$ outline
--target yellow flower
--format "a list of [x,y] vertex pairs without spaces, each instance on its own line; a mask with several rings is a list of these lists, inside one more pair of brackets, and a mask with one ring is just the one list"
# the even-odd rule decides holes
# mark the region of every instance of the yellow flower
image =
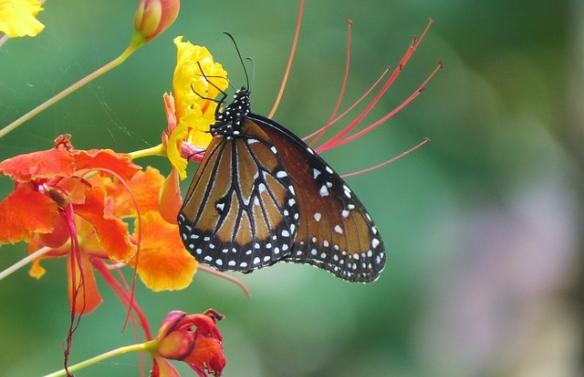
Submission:
[[38,13],[43,10],[40,0],[0,0],[0,31],[10,37],[35,36],[44,29],[44,25],[35,18]]
[[[166,148],[168,157],[171,163],[177,170],[181,179],[186,178],[186,170],[187,162],[185,158],[181,156],[180,149],[183,142],[197,148],[206,148],[211,141],[210,126],[214,121],[215,112],[217,104],[210,100],[201,97],[216,98],[220,92],[217,87],[223,90],[228,87],[227,73],[223,68],[221,64],[214,61],[213,57],[207,48],[191,44],[190,42],[183,42],[181,35],[174,40],[177,47],[177,62],[173,79],[173,88],[174,106],[167,106],[167,111],[173,107],[177,126],[171,130]],[[212,86],[209,82],[210,80],[216,87]],[[202,69],[208,80],[203,76]]]

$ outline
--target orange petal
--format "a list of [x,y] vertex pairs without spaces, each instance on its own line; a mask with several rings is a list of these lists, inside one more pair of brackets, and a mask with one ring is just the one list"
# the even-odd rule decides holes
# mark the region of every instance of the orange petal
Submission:
[[112,207],[115,215],[119,217],[137,216],[136,205],[142,214],[152,210],[158,210],[158,206],[160,189],[165,179],[156,168],[148,167],[136,173],[128,183],[127,186],[120,184],[118,180],[113,180],[109,177],[97,176],[92,177],[90,181],[93,186],[99,186],[105,189],[108,199],[112,201]]
[[5,243],[13,243],[24,240],[30,240],[34,233],[47,233],[52,232],[58,212],[57,205],[48,197],[33,190],[31,186],[27,184],[19,184],[16,188],[10,195],[0,202],[0,244]]
[[75,159],[75,166],[76,170],[87,169],[105,169],[113,171],[124,179],[129,181],[136,172],[140,170],[139,166],[133,163],[129,156],[126,154],[120,154],[108,149],[104,149],[102,150],[75,150],[71,152]]
[[65,219],[63,216],[57,216],[53,226],[53,230],[49,233],[39,235],[38,239],[39,243],[43,246],[47,246],[53,248],[58,248],[68,241],[70,237],[70,233]]
[[165,220],[170,223],[175,224],[177,223],[177,216],[182,204],[182,199],[180,191],[179,176],[177,170],[173,168],[171,172],[164,182],[160,196],[160,200],[159,209],[160,213]]
[[46,271],[40,264],[40,259],[37,259],[32,262],[31,268],[29,270],[29,276],[38,280],[39,279],[43,277]]
[[91,183],[81,177],[75,176],[65,177],[59,180],[57,186],[62,190],[67,193],[67,201],[73,204],[82,204],[85,200],[85,191],[91,187]]
[[179,237],[178,225],[170,224],[163,219],[158,212],[152,211],[143,215],[141,221],[141,244],[138,262],[138,273],[146,286],[154,291],[183,289],[190,284],[196,271],[197,263],[184,247]]
[[[129,183],[130,190],[135,201],[142,214],[151,211],[157,211],[158,209],[160,191],[164,181],[164,178],[157,169],[148,166],[145,171],[141,171],[136,174]],[[127,190],[124,190],[119,199],[124,203],[116,203],[118,207],[123,208],[125,203],[126,208],[125,215],[136,215],[136,210]]]
[[196,337],[193,351],[183,360],[191,365],[201,370],[209,370],[210,373],[217,376],[221,375],[226,363],[226,359],[222,347],[221,341],[215,338],[201,335]]
[[180,377],[179,373],[167,360],[161,357],[155,357],[154,360],[152,370],[150,374],[151,377]]
[[[81,265],[74,264],[72,271],[71,261],[71,257],[67,258],[68,276],[68,289],[70,306],[71,304],[72,307],[75,300],[74,312],[78,314],[87,314],[93,311],[101,304],[102,300],[97,287],[91,263],[88,257],[81,252]],[[74,300],[74,293],[73,286],[77,288],[77,294]],[[73,285],[73,270],[75,273],[75,285]]]
[[51,178],[57,176],[65,176],[73,174],[73,159],[68,151],[61,149],[50,149],[50,150],[35,152],[21,155],[5,160],[0,163],[0,174],[11,176],[15,180],[20,182],[43,178]]
[[75,213],[91,224],[95,230],[101,244],[111,259],[119,261],[127,261],[132,255],[135,249],[130,242],[127,224],[119,218],[112,215],[105,207],[105,194],[103,190],[97,186],[86,192],[86,199],[84,204],[74,206]]

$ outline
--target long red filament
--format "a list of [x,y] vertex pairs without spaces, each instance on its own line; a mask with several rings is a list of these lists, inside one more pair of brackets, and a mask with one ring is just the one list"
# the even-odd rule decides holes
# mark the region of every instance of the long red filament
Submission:
[[104,280],[117,295],[123,305],[132,309],[138,318],[147,340],[152,340],[152,334],[146,316],[132,296],[127,292],[115,278],[102,260],[97,258],[92,258],[92,264],[100,273]]
[[[341,140],[339,140],[333,145],[336,147],[343,145],[361,137],[370,132],[374,129],[395,116],[408,105],[420,95],[424,90],[429,81],[436,75],[439,70],[443,68],[442,62],[438,64],[438,65],[431,73],[415,91],[399,105],[395,108],[370,125],[355,133]],[[331,148],[330,144],[328,147],[323,148],[322,152]]]
[[341,177],[346,178],[363,174],[380,168],[401,159],[411,153],[420,148],[427,143],[428,143],[432,140],[428,138],[425,138],[412,147],[396,156],[382,162],[363,169],[362,169],[347,173],[341,175]]
[[[137,244],[135,258],[134,269],[132,277],[132,281],[130,293],[131,293],[131,299],[134,300],[136,282],[137,278],[137,268],[139,261],[140,250],[141,244],[141,231],[142,233],[141,214],[140,209],[128,183],[118,174],[112,170],[105,168],[95,168],[90,171],[99,171],[104,172],[118,179],[124,188],[129,194],[132,204],[136,210],[137,220]],[[123,326],[124,331],[127,326],[131,313],[131,306],[128,306],[128,311]]]
[[348,108],[335,118],[330,121],[320,128],[316,130],[302,138],[305,141],[315,136],[321,132],[325,127],[329,127],[333,125],[340,120],[349,113],[363,101],[367,98],[372,91],[379,85],[387,73],[389,72],[390,68],[386,68],[382,73],[370,87],[352,104]]
[[199,264],[198,266],[198,270],[203,271],[212,275],[216,276],[233,283],[237,285],[240,289],[241,288],[245,295],[249,298],[250,294],[249,290],[245,284],[235,277],[232,276],[227,274],[220,271],[215,270],[206,266]]
[[327,150],[336,145],[336,143],[359,125],[363,120],[373,109],[393,85],[396,79],[406,66],[416,50],[424,38],[431,25],[434,22],[430,19],[425,28],[422,32],[419,37],[414,38],[412,43],[408,47],[401,59],[399,64],[393,71],[378,93],[375,95],[373,99],[358,116],[336,135],[320,146],[321,150]]
[[299,38],[302,24],[303,13],[304,9],[304,0],[299,0],[299,6],[293,40],[287,64],[282,81],[280,86],[279,91],[271,110],[268,116],[271,120],[275,114],[278,108],[284,93],[294,60]]
[[350,70],[351,56],[351,44],[352,24],[352,20],[347,20],[347,34],[346,38],[345,61],[344,72],[340,91],[332,112],[326,122],[324,127],[321,128],[320,131],[310,143],[310,145],[316,144],[319,140],[333,124],[332,120],[336,117],[346,92],[346,87],[348,82]]
[[[63,212],[70,235],[71,247],[69,258],[71,273],[71,292],[70,317],[69,326],[65,342],[66,342],[64,353],[64,368],[68,377],[74,376],[69,372],[68,365],[69,358],[72,346],[72,342],[73,336],[79,326],[82,314],[78,314],[76,310],[78,295],[81,290],[83,297],[83,306],[80,313],[83,313],[86,305],[85,288],[83,269],[77,231],[72,204],[68,203],[63,209]],[[81,273],[79,284],[77,284],[77,272]]]

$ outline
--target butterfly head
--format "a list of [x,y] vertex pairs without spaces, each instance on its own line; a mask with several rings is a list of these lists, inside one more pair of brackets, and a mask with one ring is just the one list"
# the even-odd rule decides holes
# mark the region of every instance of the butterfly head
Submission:
[[211,132],[213,136],[221,135],[228,137],[239,136],[244,117],[248,115],[250,111],[250,93],[248,89],[244,87],[236,91],[233,97],[233,102],[223,109],[218,111],[216,115],[216,122],[211,127]]

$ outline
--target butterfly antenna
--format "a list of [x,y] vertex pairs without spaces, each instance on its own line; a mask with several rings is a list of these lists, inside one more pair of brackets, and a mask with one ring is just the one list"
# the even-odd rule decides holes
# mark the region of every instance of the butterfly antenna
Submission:
[[243,59],[238,46],[236,42],[234,37],[228,32],[224,32],[224,34],[230,38],[233,43],[241,63],[246,79],[246,87],[249,91],[250,86],[249,83],[249,79],[246,67],[244,63]]
[[[246,61],[248,61],[251,63],[252,71],[251,82],[251,86],[255,86],[256,70],[255,60],[251,57],[246,57]],[[249,89],[250,92],[252,92],[251,87]]]
[[235,91],[238,89],[226,78],[228,77],[216,75],[207,75],[208,78],[219,78],[224,80],[227,81],[228,85]]
[[225,92],[211,81],[210,79],[209,81],[209,76],[206,75],[199,61],[197,64],[202,75],[205,80],[222,94],[222,98],[219,100],[209,98],[201,95],[195,91],[193,85],[191,85],[193,92],[202,98],[205,99],[221,104],[225,99],[227,96],[226,92]]

